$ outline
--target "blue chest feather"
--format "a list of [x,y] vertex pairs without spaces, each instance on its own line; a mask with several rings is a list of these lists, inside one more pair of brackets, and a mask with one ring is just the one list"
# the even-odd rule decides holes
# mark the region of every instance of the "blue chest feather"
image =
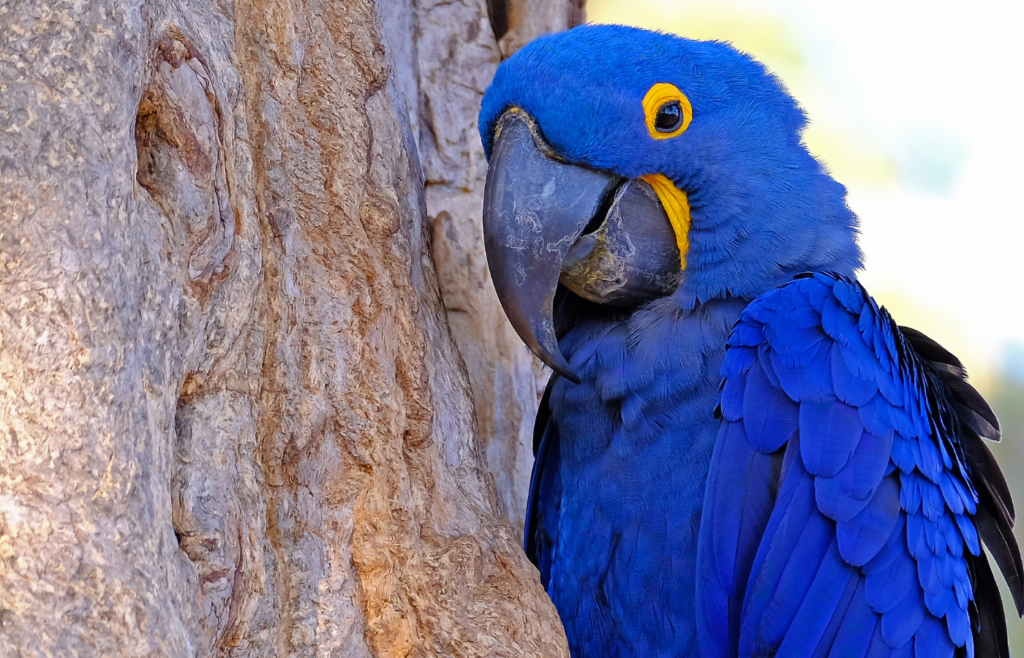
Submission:
[[553,545],[545,558],[548,591],[559,610],[575,655],[687,655],[696,648],[693,606],[697,540],[707,467],[719,423],[713,416],[726,338],[743,305],[738,301],[721,301],[686,311],[664,299],[628,319],[581,322],[562,338],[561,347],[583,380],[578,386],[562,379],[554,384],[549,399],[551,422],[558,432],[557,486],[560,491],[556,514],[545,520]]

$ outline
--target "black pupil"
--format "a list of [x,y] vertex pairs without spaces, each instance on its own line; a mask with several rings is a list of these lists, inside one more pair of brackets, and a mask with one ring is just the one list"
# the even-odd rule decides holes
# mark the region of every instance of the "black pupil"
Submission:
[[655,128],[660,132],[671,132],[679,128],[683,120],[682,109],[679,101],[671,101],[663,105],[658,109],[655,121]]

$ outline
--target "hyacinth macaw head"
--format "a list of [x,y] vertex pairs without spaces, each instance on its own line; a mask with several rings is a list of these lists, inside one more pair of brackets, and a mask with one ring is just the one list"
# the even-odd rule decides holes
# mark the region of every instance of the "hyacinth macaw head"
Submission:
[[559,284],[589,301],[624,308],[639,308],[659,298],[670,298],[686,309],[722,297],[752,298],[802,272],[827,270],[849,275],[860,266],[855,217],[845,204],[845,189],[824,171],[800,140],[806,118],[778,80],[760,64],[723,42],[702,42],[629,27],[596,24],[538,38],[501,64],[482,102],[479,126],[489,165],[484,208],[485,241],[490,269],[505,311],[523,340],[540,358],[569,379],[578,380],[558,350],[552,315],[553,298]]

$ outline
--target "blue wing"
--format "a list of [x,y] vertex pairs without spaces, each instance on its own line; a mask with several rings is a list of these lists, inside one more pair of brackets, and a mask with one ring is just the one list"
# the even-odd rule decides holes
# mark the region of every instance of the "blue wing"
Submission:
[[898,328],[854,280],[816,273],[764,294],[748,306],[729,341],[719,408],[723,420],[710,469],[698,553],[698,627],[704,656],[869,657],[1007,656],[1005,622],[998,592],[979,539],[984,540],[1010,584],[1019,611],[1024,600],[1020,552],[1011,533],[1014,513],[1005,481],[981,438],[998,439],[998,425],[987,404],[964,380],[964,370],[953,356],[919,333]]

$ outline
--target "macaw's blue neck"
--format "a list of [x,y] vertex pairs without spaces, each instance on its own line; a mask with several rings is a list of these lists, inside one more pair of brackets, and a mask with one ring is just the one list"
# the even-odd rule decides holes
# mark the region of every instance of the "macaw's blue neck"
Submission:
[[696,656],[694,605],[696,546],[707,472],[718,423],[713,416],[718,394],[719,370],[729,333],[746,300],[714,300],[691,309],[682,308],[671,298],[656,301],[630,315],[606,311],[575,298],[560,307],[560,315],[573,314],[570,328],[559,345],[582,380],[579,386],[563,379],[552,390],[549,406],[560,435],[559,473],[562,493],[556,543],[548,590],[562,617],[574,656]]
[[[852,277],[861,266],[861,254],[857,243],[857,218],[846,204],[844,187],[827,174],[801,145],[766,145],[756,155],[737,162],[724,160],[721,154],[707,153],[702,156],[705,161],[714,163],[685,178],[674,179],[676,185],[687,192],[691,209],[687,266],[681,285],[675,296],[678,303],[686,307],[716,298],[735,297],[751,299],[792,279],[795,275],[809,271],[830,271]],[[723,167],[732,170],[733,175],[722,176]]]

